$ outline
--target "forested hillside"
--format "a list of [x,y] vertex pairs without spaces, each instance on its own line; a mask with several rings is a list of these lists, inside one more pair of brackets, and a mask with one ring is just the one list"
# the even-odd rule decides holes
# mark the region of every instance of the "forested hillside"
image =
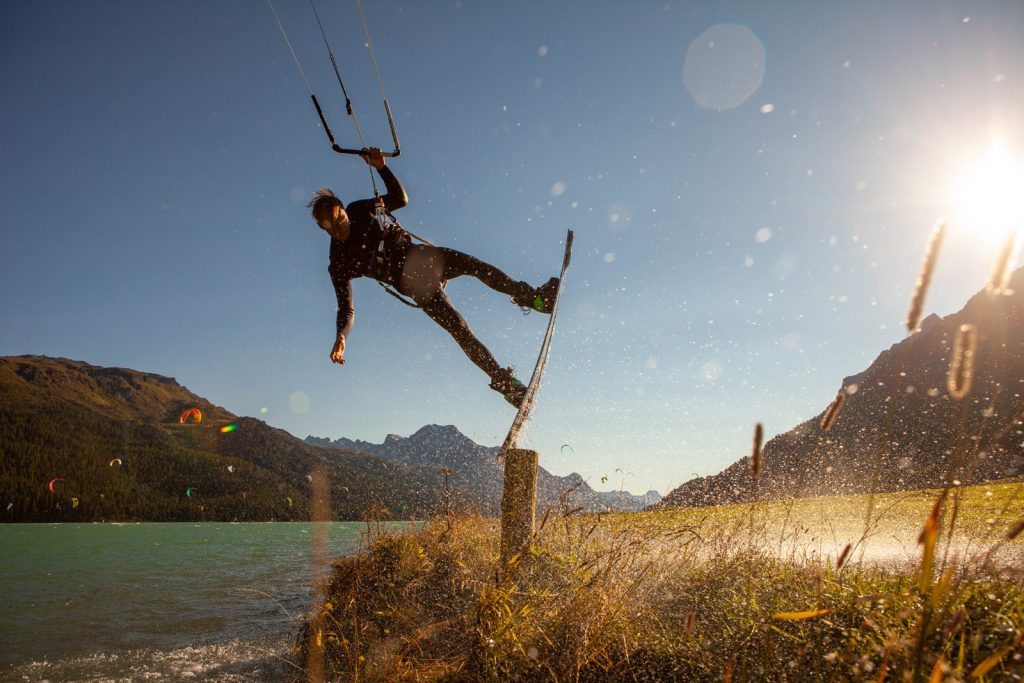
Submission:
[[[443,478],[435,469],[408,467],[362,453],[313,447],[254,418],[240,418],[194,394],[170,378],[124,369],[102,368],[75,361],[37,357],[0,357],[0,502],[3,521],[71,521],[309,520],[309,497],[314,476],[323,471],[331,501],[333,519],[359,519],[369,514],[399,518],[424,517],[440,510]],[[192,407],[200,410],[202,420],[181,422],[181,414]]]

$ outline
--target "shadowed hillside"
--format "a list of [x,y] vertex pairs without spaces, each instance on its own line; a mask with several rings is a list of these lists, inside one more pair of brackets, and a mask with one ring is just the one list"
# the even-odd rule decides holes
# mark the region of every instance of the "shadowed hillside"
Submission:
[[[830,431],[824,432],[820,425],[824,412],[768,442],[763,448],[763,470],[755,490],[747,457],[717,475],[690,480],[669,493],[658,507],[700,506],[749,500],[754,494],[771,498],[864,493],[940,487],[949,479],[977,482],[1024,476],[1024,428],[1020,421],[1024,405],[1024,269],[1016,270],[1011,285],[1016,294],[995,296],[983,291],[973,297],[962,310],[943,319],[933,314],[923,321],[919,330],[881,354],[863,373],[844,378],[839,388],[846,400]],[[965,324],[976,325],[979,335],[971,393],[961,400],[952,399],[946,384],[957,331]]]
[[[431,515],[441,508],[442,482],[437,470],[395,464],[365,453],[320,449],[253,418],[240,418],[189,391],[170,378],[123,368],[104,368],[65,359],[26,356],[0,358],[0,499],[4,521],[191,520],[309,520],[308,497],[314,474],[323,470],[330,484],[332,516],[336,519],[359,519],[368,514],[407,518]],[[181,412],[194,407],[202,412],[201,423],[179,424]]]

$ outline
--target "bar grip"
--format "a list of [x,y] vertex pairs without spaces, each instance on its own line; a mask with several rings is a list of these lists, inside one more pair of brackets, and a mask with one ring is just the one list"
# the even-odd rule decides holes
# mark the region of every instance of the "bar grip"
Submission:
[[395,147],[394,152],[388,156],[397,157],[400,155],[400,147],[392,114],[388,101],[385,99],[383,103],[385,108],[388,121]]
[[[343,148],[336,144],[332,144],[333,151],[342,154],[346,154],[362,156],[366,156],[367,152],[363,149]],[[396,147],[396,150],[392,152],[383,152],[381,156],[392,158],[399,156],[400,152]]]
[[325,131],[331,143],[335,144],[335,139],[315,95],[311,94],[311,97]]

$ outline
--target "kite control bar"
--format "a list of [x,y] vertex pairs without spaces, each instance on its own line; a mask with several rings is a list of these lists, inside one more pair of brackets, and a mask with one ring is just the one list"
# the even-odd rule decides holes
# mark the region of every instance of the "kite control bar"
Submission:
[[[363,149],[344,148],[339,146],[336,142],[322,109],[317,100],[315,95],[311,93],[311,97],[325,131],[332,145],[332,149],[337,153],[363,156],[367,156],[367,151]],[[384,152],[382,156],[394,158],[400,156],[400,147],[394,122],[390,107],[385,99],[384,105],[394,145],[394,152]],[[352,116],[352,109],[351,104],[346,97],[346,104],[349,115]]]
[[[323,111],[303,70],[296,54],[271,0],[267,1],[295,62],[296,66],[306,85],[321,122],[335,152],[345,154],[367,156],[366,143],[361,130],[339,70],[332,50],[328,41],[313,0],[310,1],[333,68],[344,97],[348,115],[352,118],[361,143],[365,147],[361,149],[342,148],[336,142]],[[382,79],[373,48],[366,19],[360,0],[357,0],[366,38],[366,44],[369,49],[391,132],[392,139],[394,143],[394,151],[382,153],[386,157],[399,157],[400,148],[392,113],[384,91]]]

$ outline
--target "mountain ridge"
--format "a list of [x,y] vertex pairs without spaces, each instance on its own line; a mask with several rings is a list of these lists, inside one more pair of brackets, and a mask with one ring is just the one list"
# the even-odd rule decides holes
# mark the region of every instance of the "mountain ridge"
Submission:
[[[830,431],[824,431],[819,423],[829,407],[790,430],[771,439],[763,448],[762,469],[756,488],[747,457],[733,463],[717,474],[689,480],[670,492],[655,506],[661,508],[710,505],[743,502],[759,497],[776,498],[864,493],[940,487],[953,480],[977,482],[1024,476],[1024,437],[1019,420],[1024,416],[1024,267],[1012,274],[1011,287],[1017,294],[995,295],[983,290],[971,297],[962,309],[943,318],[933,313],[925,318],[916,331],[882,351],[864,371],[844,378],[838,390],[846,399]],[[979,334],[971,393],[959,402],[950,396],[945,383],[961,325],[973,325]]]
[[[408,437],[389,433],[382,444],[377,444],[343,437],[333,440],[310,435],[304,440],[308,443],[330,448],[346,448],[374,454],[394,462],[448,468],[452,478],[482,495],[500,498],[503,482],[503,467],[496,461],[501,446],[485,446],[477,444],[460,432],[455,426],[430,424],[422,427]],[[640,495],[622,491],[599,492],[592,489],[579,474],[574,472],[564,476],[553,475],[541,465],[538,469],[538,510],[559,500],[563,492],[570,489],[580,493],[578,502],[587,511],[599,511],[603,509],[628,510],[639,510],[660,500],[660,494],[653,490]]]

